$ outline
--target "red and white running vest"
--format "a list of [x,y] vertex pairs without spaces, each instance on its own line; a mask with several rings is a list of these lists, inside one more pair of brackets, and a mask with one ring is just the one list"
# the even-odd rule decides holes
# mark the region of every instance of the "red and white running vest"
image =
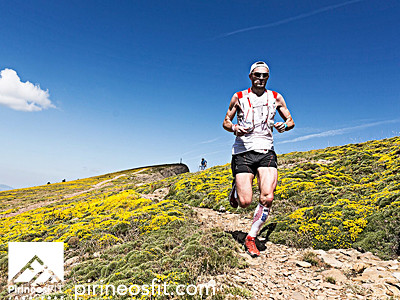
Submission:
[[270,150],[274,150],[273,141],[272,130],[274,123],[274,119],[276,112],[276,100],[278,93],[273,91],[267,90],[260,97],[253,93],[250,88],[236,93],[239,99],[239,106],[237,114],[238,125],[248,128],[249,132],[243,136],[239,137],[236,137],[232,150],[232,154],[237,154],[252,150],[263,152]]

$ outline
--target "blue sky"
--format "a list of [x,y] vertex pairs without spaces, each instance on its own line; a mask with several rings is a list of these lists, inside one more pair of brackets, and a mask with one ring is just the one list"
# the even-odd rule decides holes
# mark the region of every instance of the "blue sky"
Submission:
[[275,133],[275,147],[278,154],[294,151],[303,151],[400,135],[399,99],[400,33],[400,3],[394,0],[382,1],[363,0],[343,1],[164,1],[1,1],[0,18],[0,72],[0,183],[18,188],[81,178],[147,165],[179,162],[180,158],[194,172],[204,156],[211,166],[229,163],[234,135],[223,130],[222,124],[232,93],[249,87],[248,71],[251,64],[259,59],[269,63],[271,75],[266,87],[283,94],[296,124],[295,130],[281,134]]

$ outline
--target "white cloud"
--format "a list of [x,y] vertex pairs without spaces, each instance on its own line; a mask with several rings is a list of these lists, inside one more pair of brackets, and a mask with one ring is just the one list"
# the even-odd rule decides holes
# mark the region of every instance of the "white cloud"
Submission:
[[400,122],[400,119],[396,119],[392,120],[389,120],[360,125],[352,127],[345,128],[332,130],[327,131],[315,134],[312,134],[303,136],[290,140],[279,142],[276,144],[281,144],[295,142],[303,141],[314,138],[318,138],[330,136],[335,136],[348,133],[353,131],[365,129],[371,127],[377,126],[385,124],[389,124],[396,123]]
[[42,109],[55,108],[55,107],[51,102],[49,98],[50,96],[48,90],[45,91],[41,89],[39,85],[35,85],[28,81],[26,82],[22,82],[17,74],[14,70],[6,68],[0,72],[0,104],[15,110],[31,112],[34,111],[41,111]]
[[200,142],[194,145],[204,144],[211,143],[221,138],[219,137],[209,140],[201,142]]

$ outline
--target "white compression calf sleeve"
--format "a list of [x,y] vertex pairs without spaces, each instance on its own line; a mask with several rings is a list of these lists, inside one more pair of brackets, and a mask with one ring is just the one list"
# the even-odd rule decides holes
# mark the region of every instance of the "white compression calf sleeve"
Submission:
[[268,217],[270,210],[270,208],[264,206],[259,203],[255,211],[252,225],[248,235],[252,237],[256,237],[260,229],[266,221]]

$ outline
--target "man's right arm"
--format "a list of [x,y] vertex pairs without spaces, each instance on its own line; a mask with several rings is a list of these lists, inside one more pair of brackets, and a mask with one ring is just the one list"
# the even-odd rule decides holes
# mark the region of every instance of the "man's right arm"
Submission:
[[237,94],[235,93],[232,98],[230,102],[229,107],[224,120],[223,123],[223,128],[228,131],[230,132],[234,132],[234,134],[238,136],[242,136],[247,133],[246,129],[241,126],[237,124],[233,124],[232,121],[234,119],[236,112],[237,114],[237,109],[239,101]]

